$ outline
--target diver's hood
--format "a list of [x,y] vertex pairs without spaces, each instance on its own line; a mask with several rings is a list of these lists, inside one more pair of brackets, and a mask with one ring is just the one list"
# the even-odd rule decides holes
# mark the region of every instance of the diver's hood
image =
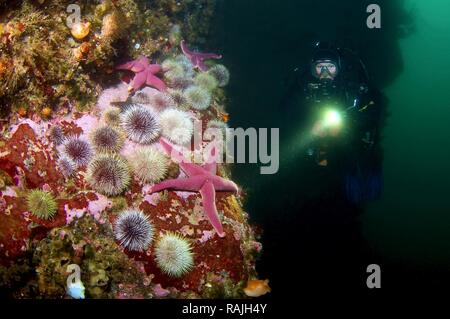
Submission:
[[333,50],[320,50],[316,52],[315,52],[312,59],[312,62],[315,63],[320,61],[321,62],[327,61],[332,62],[338,67],[340,67],[340,55],[337,51]]
[[317,42],[315,46],[315,50],[312,57],[311,62],[311,64],[314,64],[318,62],[331,62],[335,64],[340,71],[341,67],[341,55],[339,49],[328,42]]

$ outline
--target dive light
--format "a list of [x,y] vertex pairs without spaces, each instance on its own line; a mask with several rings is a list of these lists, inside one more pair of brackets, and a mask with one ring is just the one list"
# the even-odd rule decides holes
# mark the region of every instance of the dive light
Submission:
[[324,113],[322,121],[322,124],[324,128],[335,128],[341,126],[342,124],[343,119],[341,114],[338,110],[334,109],[326,109]]
[[335,108],[324,108],[319,114],[318,120],[313,127],[312,134],[315,136],[319,136],[323,137],[329,135],[333,136],[337,136],[341,130],[344,120],[344,115],[339,109]]

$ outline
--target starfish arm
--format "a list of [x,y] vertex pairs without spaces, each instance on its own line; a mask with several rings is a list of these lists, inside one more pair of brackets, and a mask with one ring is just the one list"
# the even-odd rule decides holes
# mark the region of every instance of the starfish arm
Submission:
[[212,59],[221,59],[222,57],[222,55],[213,53],[198,53],[198,55],[201,60]]
[[166,180],[160,183],[155,185],[151,188],[150,193],[153,193],[168,189],[172,190],[198,192],[202,186],[204,184],[205,180],[204,176],[195,176],[193,177],[176,179],[172,179]]
[[147,69],[150,73],[154,74],[158,73],[162,71],[162,69],[161,65],[157,64],[152,64],[148,66]]
[[147,57],[144,56],[136,60],[134,65],[130,70],[136,73],[146,71],[149,69],[150,65],[150,63]]
[[221,55],[210,53],[199,53],[197,54],[196,54],[198,62],[197,63],[198,68],[202,71],[204,71],[204,72],[208,70],[208,68],[204,62],[205,60],[210,59],[221,59],[222,57]]
[[203,165],[203,169],[210,173],[214,175],[216,175],[217,171],[217,165],[214,161],[214,163],[207,163]]
[[197,165],[191,163],[183,156],[182,152],[178,150],[174,147],[167,141],[165,139],[161,138],[160,143],[163,148],[167,154],[178,162],[181,169],[189,176],[204,175],[208,173],[208,171],[201,167]]
[[116,69],[121,70],[131,70],[134,66],[136,63],[135,61],[131,61],[129,62],[128,62],[124,64],[122,64],[116,67]]
[[180,166],[183,171],[189,176],[208,175],[209,172],[207,171],[203,168],[197,165],[190,163],[179,163]]
[[181,43],[181,48],[183,53],[186,57],[191,58],[193,56],[193,52],[188,49],[190,48],[188,48],[185,40],[182,40]]
[[210,181],[206,181],[203,186],[200,190],[200,193],[202,197],[203,202],[203,206],[205,214],[216,231],[219,237],[225,237],[225,235],[218,213],[215,201],[215,191],[213,183]]
[[148,68],[146,67],[150,66],[150,62],[148,58],[146,56],[142,56],[136,60],[140,65],[144,66],[144,68]]
[[233,181],[223,178],[219,176],[212,176],[210,179],[212,182],[214,186],[217,191],[232,192],[237,193],[238,191],[238,187]]
[[168,156],[180,162],[187,162],[187,161],[183,155],[182,152],[173,147],[170,142],[169,142],[164,138],[160,138],[159,143],[160,141],[160,144]]
[[206,162],[203,166],[204,169],[208,172],[214,175],[218,174],[217,173],[217,164],[219,157],[221,154],[216,145],[213,148],[209,150],[208,155],[208,157],[205,162]]
[[136,63],[130,70],[135,73],[137,73],[144,72],[146,69],[147,68],[143,65],[139,63]]
[[204,60],[199,60],[196,65],[198,68],[200,70],[204,72],[205,72],[209,69],[208,68],[204,62],[202,61]]
[[116,69],[121,70],[127,70],[137,73],[144,71],[146,67],[145,64],[141,63],[140,60],[134,60],[136,61],[131,61],[127,63],[117,66]]
[[160,79],[155,76],[151,73],[149,72],[147,76],[147,79],[146,84],[149,86],[153,87],[162,92],[165,92],[167,89],[167,87],[165,83]]
[[146,82],[146,77],[144,72],[139,72],[141,73],[137,73],[133,79],[132,84],[133,90],[136,91],[140,89]]

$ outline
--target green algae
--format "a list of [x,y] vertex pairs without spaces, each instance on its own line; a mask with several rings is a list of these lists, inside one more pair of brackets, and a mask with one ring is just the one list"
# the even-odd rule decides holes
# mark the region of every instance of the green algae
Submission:
[[104,86],[118,80],[118,73],[114,71],[114,66],[126,57],[149,56],[159,57],[166,48],[171,28],[175,25],[180,25],[186,39],[194,41],[202,38],[208,31],[204,26],[213,14],[214,1],[189,1],[161,0],[149,2],[134,0],[103,1],[102,5],[87,1],[79,1],[83,20],[91,22],[91,32],[86,38],[80,41],[73,39],[66,23],[68,17],[67,6],[73,2],[68,0],[40,1],[27,0],[9,9],[7,18],[0,15],[0,106],[0,116],[5,117],[12,111],[39,113],[44,108],[55,110],[70,103],[79,111],[89,110],[95,103],[99,90]]
[[75,221],[70,227],[56,228],[51,231],[46,239],[42,240],[37,246],[32,260],[36,264],[37,282],[40,295],[50,298],[61,298],[65,297],[66,281],[68,276],[67,265],[76,264],[81,267],[81,279],[86,286],[86,298],[112,298],[117,297],[119,290],[119,285],[135,285],[137,291],[144,281],[144,276],[120,249],[114,241],[110,224],[101,225],[88,215]]
[[222,274],[218,275],[210,272],[207,276],[203,291],[202,292],[202,298],[207,299],[235,299],[244,298],[243,289],[245,286],[245,282],[241,281],[237,285],[235,281],[230,278],[228,274]]

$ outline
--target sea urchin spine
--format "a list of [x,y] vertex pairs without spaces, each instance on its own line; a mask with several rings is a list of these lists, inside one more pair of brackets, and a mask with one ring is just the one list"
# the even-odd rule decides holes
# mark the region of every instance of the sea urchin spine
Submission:
[[130,209],[131,210],[126,210],[121,213],[115,224],[114,231],[115,236],[122,246],[131,251],[143,252],[148,249],[153,239],[154,233],[154,228],[148,217],[142,212],[140,210]]

